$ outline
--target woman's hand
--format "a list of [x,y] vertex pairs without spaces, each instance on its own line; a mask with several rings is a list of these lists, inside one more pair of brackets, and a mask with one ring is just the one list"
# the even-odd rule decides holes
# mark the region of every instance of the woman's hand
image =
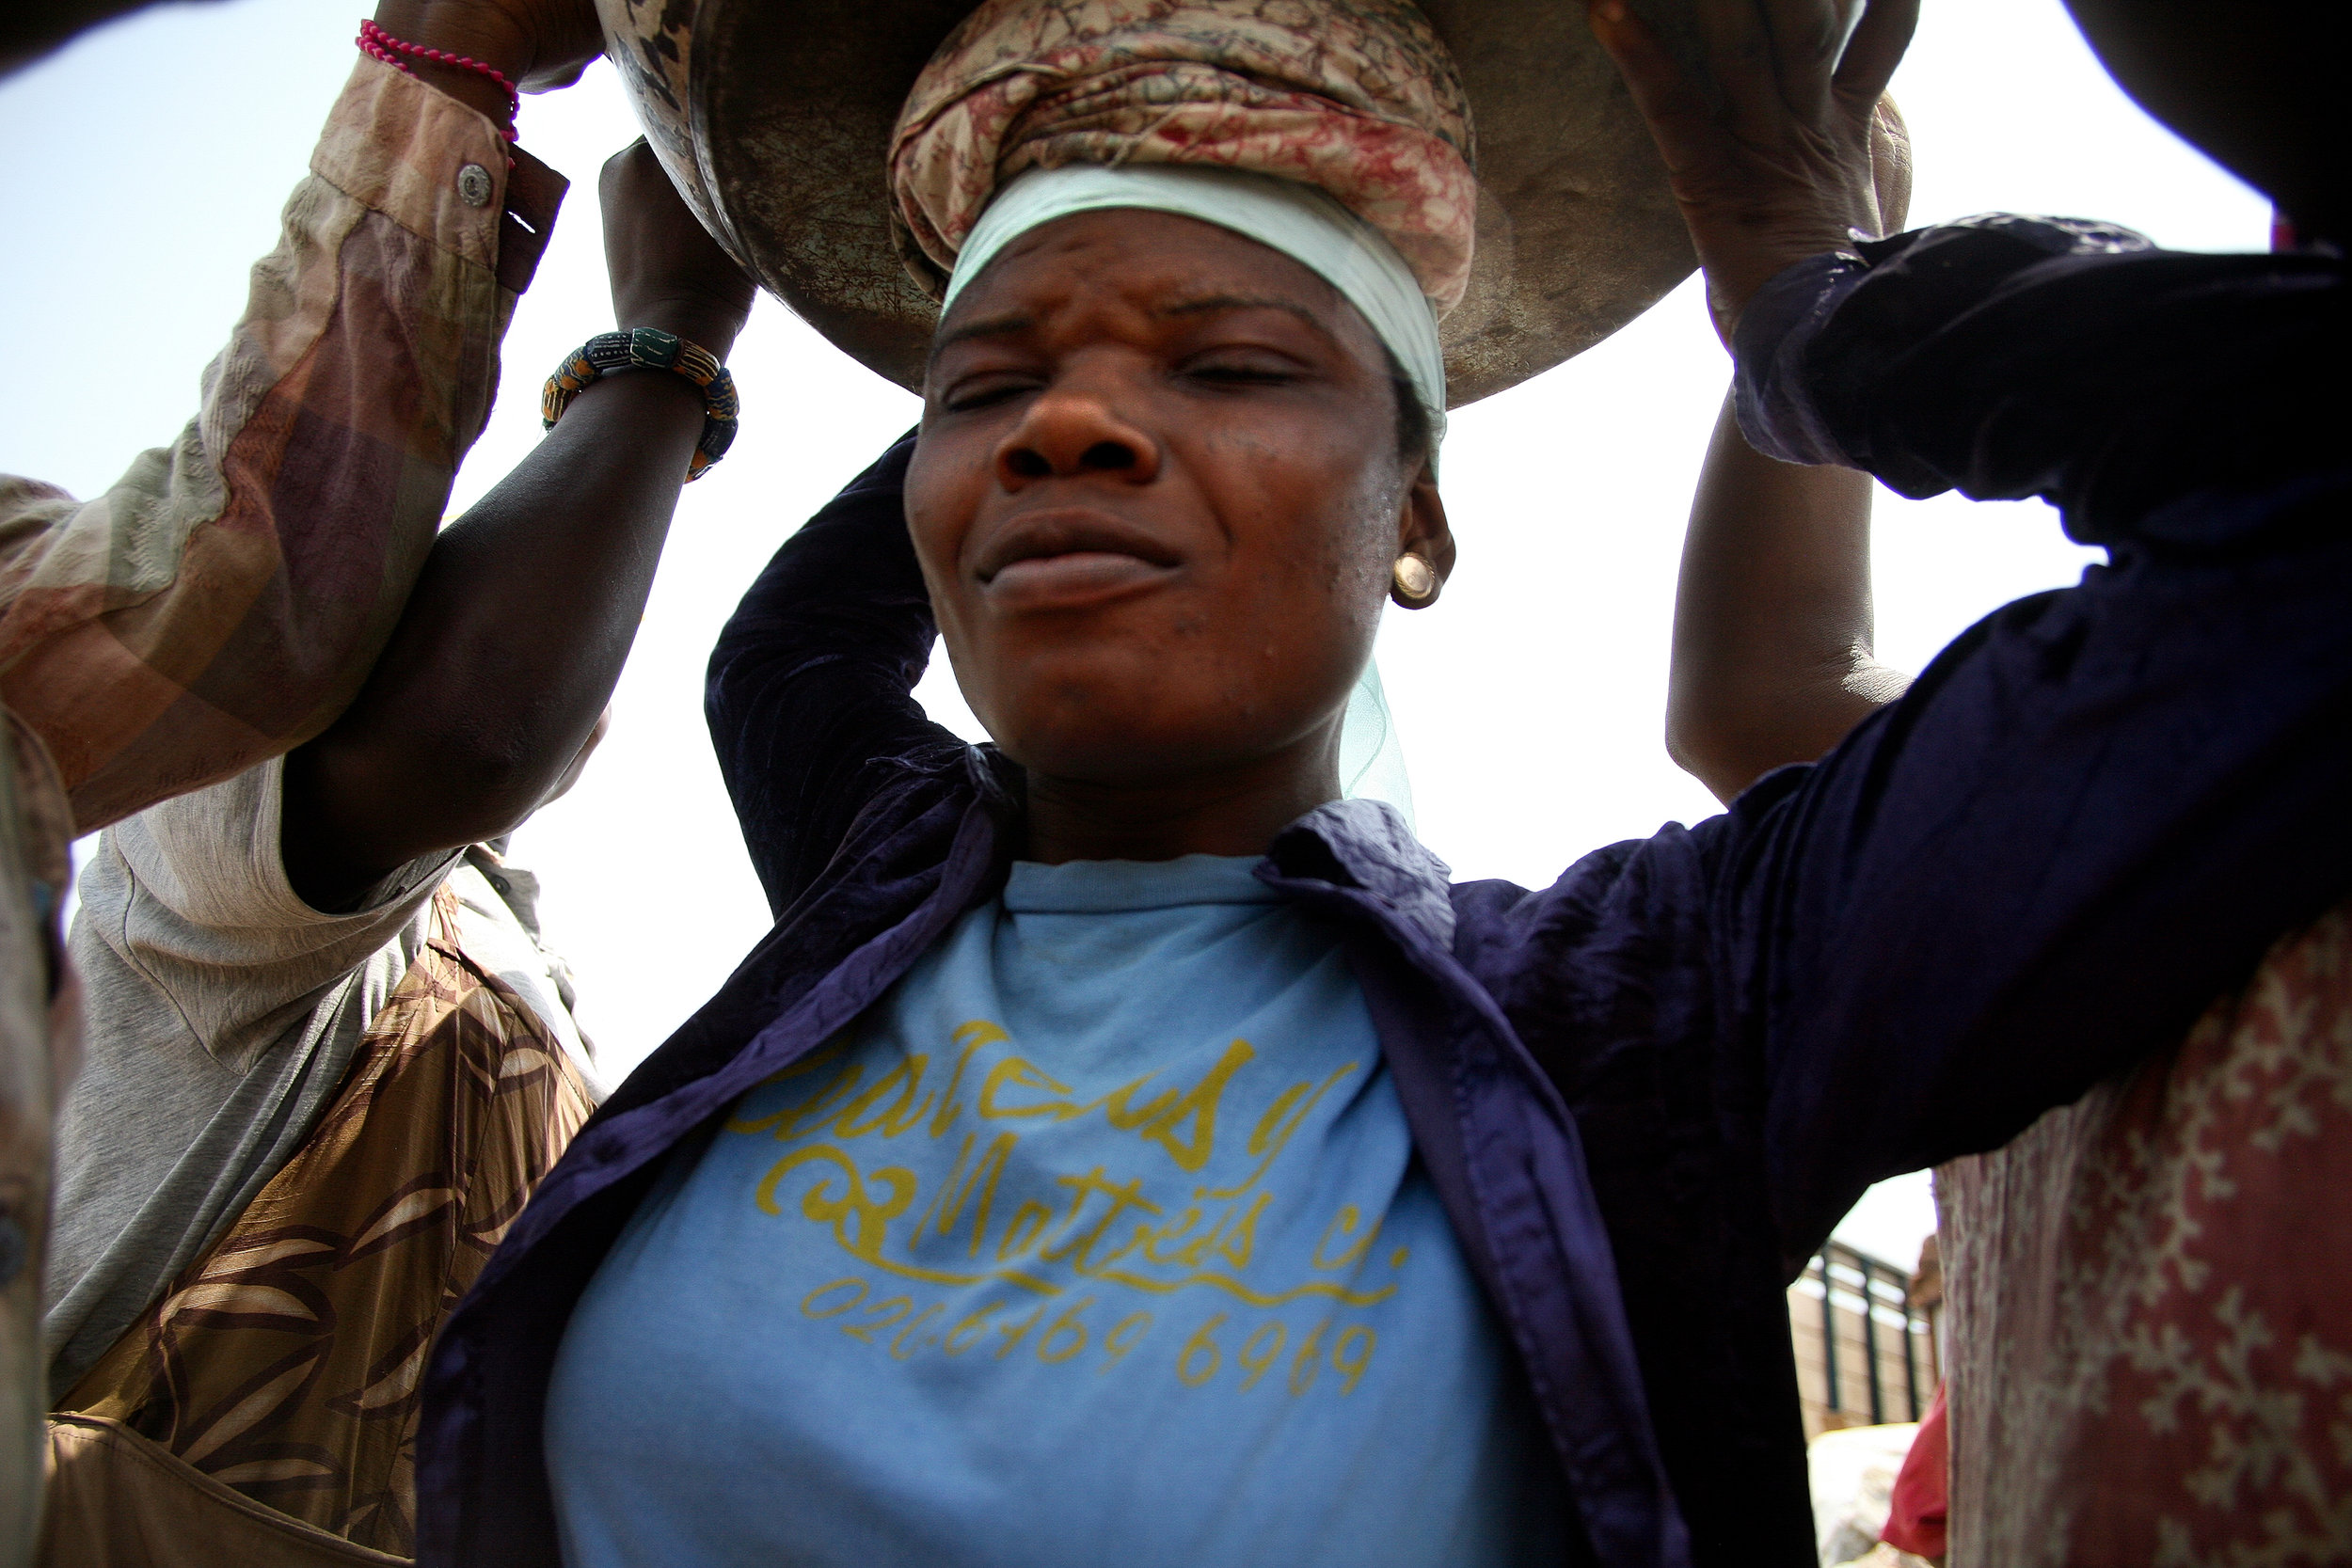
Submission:
[[606,253],[618,326],[654,326],[692,341],[723,359],[748,316],[755,292],[753,283],[703,228],[680,198],[646,142],[642,138],[605,163],[599,183]]
[[1908,156],[1892,116],[1873,133],[1881,98],[1916,24],[1917,0],[1860,0],[1863,14],[1848,39],[1849,8],[1826,0],[1693,0],[1715,91],[1689,78],[1652,31],[1620,0],[1588,0],[1588,18],[1598,41],[1617,65],[1659,147],[1707,277],[1708,305],[1719,335],[1728,347],[1746,302],[1780,269],[1814,254],[1849,246],[1855,230],[1871,237],[1883,232],[1880,179],[1874,179],[1873,142],[1878,143],[1882,176],[1890,205],[1908,206]]

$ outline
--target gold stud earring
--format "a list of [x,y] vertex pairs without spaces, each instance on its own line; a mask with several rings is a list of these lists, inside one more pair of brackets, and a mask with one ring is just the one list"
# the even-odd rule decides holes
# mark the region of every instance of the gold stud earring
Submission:
[[1401,555],[1393,564],[1391,596],[1400,607],[1410,610],[1423,608],[1435,599],[1438,586],[1438,579],[1432,565],[1418,553],[1407,552]]

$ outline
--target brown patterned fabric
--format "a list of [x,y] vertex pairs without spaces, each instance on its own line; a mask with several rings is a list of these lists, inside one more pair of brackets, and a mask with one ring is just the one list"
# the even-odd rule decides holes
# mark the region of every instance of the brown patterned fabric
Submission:
[[405,1568],[411,1559],[363,1547],[252,1500],[113,1420],[71,1415],[52,1418],[48,1427],[50,1467],[48,1510],[40,1544],[38,1568]]
[[1957,1568],[2105,1568],[2111,1563],[2284,1568],[2352,1561],[2352,903],[2278,942],[2244,991],[2217,1003],[2180,1046],[2049,1114],[2001,1151],[1955,1161],[1937,1173],[1946,1294],[1950,1455],[1949,1561]]
[[405,1556],[413,1548],[416,1386],[435,1328],[473,1280],[534,1187],[593,1108],[589,1089],[558,1043],[512,989],[468,959],[455,939],[456,901],[445,887],[436,896],[427,944],[377,1016],[319,1128],[228,1230],[72,1389],[60,1409],[114,1421],[235,1492],[364,1546]]

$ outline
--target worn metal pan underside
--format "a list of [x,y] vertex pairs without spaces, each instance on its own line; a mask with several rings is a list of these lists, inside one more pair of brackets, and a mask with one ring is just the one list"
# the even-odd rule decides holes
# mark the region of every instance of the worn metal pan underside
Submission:
[[[906,274],[891,241],[883,166],[891,128],[905,95],[939,40],[974,7],[971,0],[599,0],[612,49],[656,149],[697,214],[763,284],[845,352],[900,386],[918,388],[937,309]],[[1422,0],[1422,8],[1457,59],[1473,107],[1481,193],[1476,261],[1468,297],[1444,324],[1451,401],[1456,407],[1499,391],[1581,352],[1639,314],[1689,274],[1694,261],[1655,149],[1574,0]],[[1688,36],[1677,0],[1658,0],[1653,17],[1678,44]]]

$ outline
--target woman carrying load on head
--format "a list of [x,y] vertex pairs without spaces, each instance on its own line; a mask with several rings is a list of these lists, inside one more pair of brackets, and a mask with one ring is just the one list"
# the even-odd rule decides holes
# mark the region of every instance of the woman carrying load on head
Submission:
[[[2352,781],[2352,548],[2332,530],[2184,511],[2164,420],[2120,420],[2077,386],[2025,435],[1983,422],[2079,345],[2045,306],[2029,356],[1937,358],[1949,321],[2024,262],[1920,274],[1836,254],[1870,217],[1867,119],[1910,26],[1900,0],[1871,7],[1841,56],[1829,6],[1701,0],[1722,97],[1693,95],[1612,0],[1595,11],[1661,127],[1729,126],[1728,178],[1681,189],[1727,341],[1741,320],[1742,421],[1788,452],[1873,462],[1925,486],[1961,452],[1972,487],[2049,488],[2119,566],[1994,617],[1819,766],[1780,771],[1721,817],[1595,853],[1545,891],[1451,882],[1388,805],[1341,798],[1342,730],[1384,596],[1425,603],[1453,562],[1431,460],[1444,402],[1431,318],[1463,267],[1468,184],[1449,172],[1444,55],[1404,7],[1004,4],[959,28],[917,86],[892,166],[909,242],[948,277],[920,429],[796,535],[752,590],[713,660],[713,730],[779,925],[714,1000],[618,1091],[547,1180],[436,1346],[420,1449],[421,1560],[431,1562],[1811,1561],[1783,1282],[1869,1180],[1998,1142],[2116,1064],[2164,1043],[2277,929],[2324,904],[2352,870],[2352,832],[2332,804]],[[996,747],[973,751],[926,721],[908,694],[938,634]],[[1313,66],[1311,93],[1291,74],[1219,70],[1274,37]],[[1141,37],[1223,27],[1216,55],[1170,60]],[[1153,166],[1150,148],[1222,149],[1223,169]],[[1041,59],[1051,27],[1098,46],[1096,60]],[[1849,374],[1877,389],[1859,409],[1834,401]]]

